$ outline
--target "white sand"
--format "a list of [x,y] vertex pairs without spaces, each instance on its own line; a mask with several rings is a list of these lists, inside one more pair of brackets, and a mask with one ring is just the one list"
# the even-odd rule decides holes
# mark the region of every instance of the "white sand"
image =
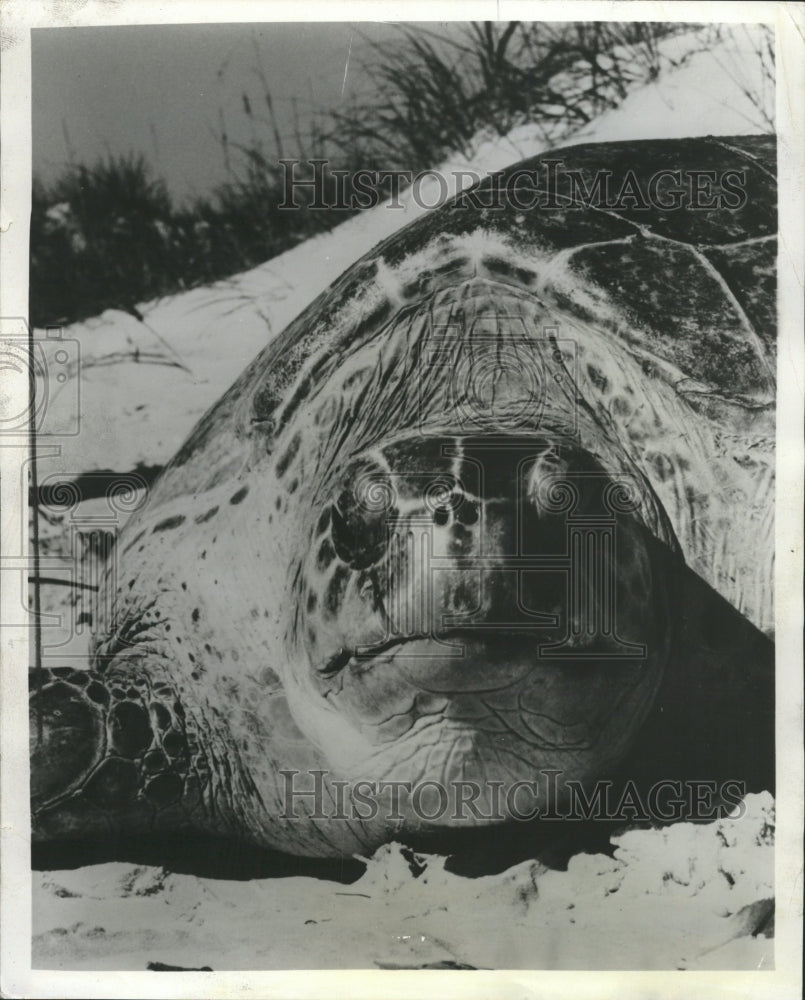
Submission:
[[349,886],[303,877],[235,882],[173,874],[163,869],[112,863],[70,871],[34,873],[33,964],[35,968],[99,970],[144,970],[150,961],[191,968],[233,969],[418,967],[442,961],[484,968],[607,969],[772,968],[773,940],[751,934],[765,924],[772,912],[774,805],[771,795],[747,796],[747,814],[704,825],[681,823],[665,829],[629,832],[614,838],[615,856],[577,854],[565,872],[546,870],[535,861],[526,861],[499,875],[470,879],[446,872],[439,856],[427,856],[425,872],[414,878],[397,844],[378,849],[361,880]]

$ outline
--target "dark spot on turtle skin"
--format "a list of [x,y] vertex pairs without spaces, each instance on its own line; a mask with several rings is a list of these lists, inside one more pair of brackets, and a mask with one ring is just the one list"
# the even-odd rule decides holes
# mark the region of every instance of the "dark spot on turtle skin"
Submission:
[[266,432],[271,435],[274,425],[273,414],[279,402],[279,398],[275,386],[271,383],[262,383],[255,392],[252,404],[252,421],[262,423]]
[[194,520],[196,524],[204,523],[210,519],[217,514],[219,509],[218,505],[214,506],[204,513],[196,516]]
[[192,764],[193,768],[200,776],[205,777],[209,775],[210,771],[210,766],[205,756],[201,754],[199,754],[193,757]]
[[88,684],[90,678],[88,672],[69,667],[56,667],[51,670],[52,674],[67,681],[71,684],[83,687]]
[[111,693],[112,697],[118,700],[125,700],[125,693],[123,689],[119,687],[111,687]]
[[195,623],[199,621],[200,611],[198,607],[193,609],[191,616],[193,622]]
[[347,584],[351,575],[351,571],[341,563],[336,568],[331,578],[326,591],[324,601],[324,606],[329,616],[333,617],[337,614],[341,607]]
[[172,729],[162,738],[162,746],[165,752],[172,758],[182,757],[187,755],[187,743],[183,734],[177,730]]
[[441,276],[461,271],[471,266],[471,259],[468,257],[460,255],[449,259],[444,263],[437,266],[433,269],[433,274]]
[[282,508],[282,498],[278,495],[275,501],[275,507],[278,512],[281,512]]
[[617,416],[623,417],[630,416],[632,409],[629,402],[624,396],[614,396],[611,401],[611,412]]
[[187,585],[186,581],[182,581],[181,585],[181,589],[186,592],[187,590]]
[[424,271],[413,280],[403,285],[401,291],[403,298],[410,300],[427,294],[432,284],[432,275]]
[[212,653],[212,648],[210,644],[209,643],[205,643],[204,648],[207,653],[210,654]]
[[330,508],[327,506],[320,516],[316,526],[316,535],[319,536],[323,535],[327,530],[330,524]]
[[[282,433],[301,404],[309,395],[312,388],[315,383],[312,373],[308,373],[303,379],[283,410],[276,427],[276,435],[278,436]],[[324,364],[328,358],[324,357],[320,360],[319,364]],[[272,445],[268,445],[268,450],[271,450]]]
[[167,518],[156,524],[152,530],[153,533],[174,529],[182,525],[186,519],[185,515],[178,514]]
[[295,477],[289,484],[287,488],[288,495],[293,495],[298,488],[299,482],[298,478]]
[[298,432],[292,439],[283,455],[277,460],[276,467],[276,477],[281,479],[295,458],[299,450],[301,443],[301,436]]
[[143,529],[128,543],[122,551],[126,552],[140,541],[146,533],[146,529]]
[[173,705],[174,712],[178,718],[183,719],[185,718],[185,712],[183,707],[177,699]]
[[87,697],[98,704],[107,705],[109,702],[109,692],[104,686],[96,681],[92,681],[87,687]]
[[433,521],[438,526],[445,526],[448,522],[450,515],[449,508],[441,506],[434,510],[433,515]]
[[596,389],[603,393],[608,393],[610,389],[610,383],[606,376],[595,366],[591,364],[587,364],[586,369],[588,377]]
[[248,494],[249,490],[249,486],[244,486],[234,494],[230,498],[229,503],[232,505],[237,505],[241,503],[245,498]]
[[154,774],[164,769],[168,766],[168,759],[164,753],[159,749],[148,750],[143,759],[143,769],[148,774]]
[[151,702],[150,709],[158,729],[163,731],[169,729],[172,723],[172,718],[170,712],[164,705],[159,702]]
[[673,464],[670,459],[666,454],[656,453],[646,457],[658,482],[666,483],[673,475]]
[[346,394],[350,393],[355,387],[363,385],[369,378],[373,372],[369,367],[364,367],[353,372],[342,382],[342,392]]
[[505,277],[513,277],[520,283],[526,286],[532,286],[536,279],[536,274],[532,270],[514,265],[514,264],[501,258],[490,256],[482,256],[482,265],[493,274]]
[[316,561],[316,569],[322,572],[327,569],[335,558],[336,554],[332,544],[329,538],[325,538],[322,542],[317,554]]
[[132,686],[127,689],[127,695],[129,699],[134,700],[139,700],[140,696],[140,692],[134,687]]
[[146,783],[145,790],[145,796],[159,808],[181,800],[183,790],[183,782],[179,776],[170,772],[166,772],[155,777]]
[[686,501],[692,509],[703,510],[707,510],[710,505],[710,499],[708,495],[700,491],[688,483],[684,489],[684,493]]
[[308,593],[306,607],[307,612],[311,613],[315,611],[318,601],[318,597],[315,591],[311,590]]
[[111,757],[102,762],[85,783],[83,792],[88,801],[102,808],[113,809],[133,800],[137,795],[139,783],[136,765],[132,761],[117,757]]
[[473,501],[464,499],[462,503],[461,500],[456,510],[456,517],[459,522],[464,525],[473,525],[478,522],[480,515],[478,504]]

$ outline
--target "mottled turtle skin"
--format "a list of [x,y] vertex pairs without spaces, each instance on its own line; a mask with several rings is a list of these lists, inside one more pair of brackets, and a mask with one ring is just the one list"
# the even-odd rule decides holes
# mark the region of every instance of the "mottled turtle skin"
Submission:
[[[260,354],[197,426],[122,533],[105,585],[113,591],[113,620],[97,624],[89,670],[48,669],[32,682],[33,842],[212,833],[297,855],[336,857],[367,852],[390,838],[459,837],[462,826],[507,825],[513,818],[438,817],[430,823],[415,815],[333,818],[338,781],[499,782],[507,786],[552,769],[564,780],[736,779],[748,788],[772,788],[774,707],[772,626],[776,224],[775,141],[767,136],[579,145],[522,163],[397,232],[354,265]],[[288,818],[287,770],[307,789],[316,770],[324,771],[325,815],[300,798],[297,818]]]

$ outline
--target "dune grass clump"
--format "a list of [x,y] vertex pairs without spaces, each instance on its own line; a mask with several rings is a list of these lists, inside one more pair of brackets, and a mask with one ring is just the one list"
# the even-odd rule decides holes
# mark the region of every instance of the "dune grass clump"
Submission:
[[137,305],[172,293],[224,278],[268,259],[327,225],[317,214],[278,211],[283,189],[278,168],[269,164],[219,188],[213,195],[186,206],[177,206],[161,180],[154,178],[147,162],[140,156],[109,157],[92,164],[72,167],[50,187],[35,180],[32,195],[30,282],[30,312],[33,325],[42,326],[78,321],[114,307],[138,314]]
[[[209,195],[178,206],[142,156],[130,154],[72,166],[52,185],[34,180],[31,228],[30,315],[35,326],[74,322],[116,307],[138,315],[138,304],[227,277],[258,265],[316,233],[332,228],[357,209],[333,206],[336,197],[325,197],[331,208],[312,208],[309,189],[296,192],[302,208],[282,211],[286,179],[280,163],[282,157],[326,160],[324,187],[334,193],[336,170],[348,203],[357,170],[418,172],[436,166],[452,153],[469,155],[484,137],[505,135],[518,125],[529,125],[546,146],[557,144],[604,111],[617,106],[635,86],[657,77],[669,62],[661,56],[660,44],[668,35],[694,32],[700,49],[713,45],[718,27],[643,23],[512,23],[469,23],[445,34],[424,25],[402,25],[395,40],[366,45],[361,90],[341,109],[313,109],[303,128],[294,102],[292,136],[282,135],[256,44],[257,74],[264,92],[257,98],[241,95],[250,141],[238,145],[228,138],[222,112],[218,136],[228,177]],[[773,45],[758,53],[773,64]]]
[[362,68],[371,85],[344,110],[332,112],[328,138],[339,148],[372,160],[381,154],[387,168],[420,170],[432,167],[450,153],[470,154],[479,134],[506,135],[517,125],[535,123],[546,142],[555,142],[621,102],[635,85],[657,77],[662,67],[658,44],[664,37],[692,30],[688,24],[586,22],[570,23],[514,22],[468,23],[459,34],[439,35],[421,25],[401,26],[396,42],[372,43]]

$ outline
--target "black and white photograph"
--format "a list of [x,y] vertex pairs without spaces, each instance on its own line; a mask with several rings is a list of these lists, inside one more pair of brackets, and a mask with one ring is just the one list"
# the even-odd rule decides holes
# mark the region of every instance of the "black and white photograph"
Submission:
[[3,728],[3,996],[615,996],[801,996],[802,871],[803,100],[802,4],[484,4],[382,5],[164,4],[123,2],[4,6],[1,340]]

